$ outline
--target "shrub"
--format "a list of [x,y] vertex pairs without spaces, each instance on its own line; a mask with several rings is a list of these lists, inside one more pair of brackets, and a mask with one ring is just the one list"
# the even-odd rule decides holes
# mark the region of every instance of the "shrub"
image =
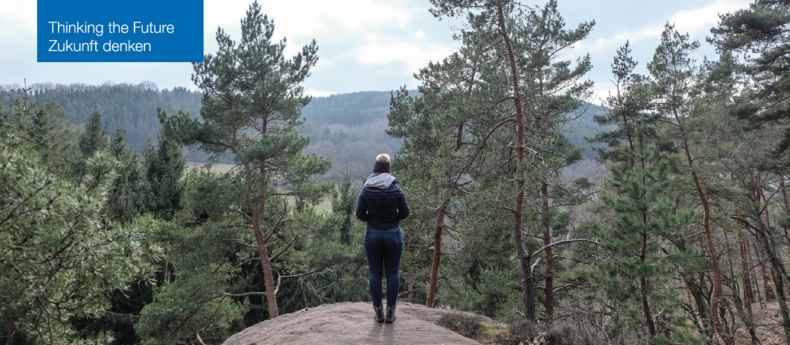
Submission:
[[514,319],[508,322],[508,333],[504,334],[497,334],[492,341],[497,344],[506,345],[530,344],[532,342],[533,338],[537,336],[539,332],[537,327],[534,323],[527,321],[522,317],[516,316]]
[[582,327],[580,328],[573,324],[562,322],[564,323],[556,323],[552,325],[546,330],[545,337],[545,345],[594,345],[606,343],[606,340],[602,338],[601,334],[595,330]]
[[465,337],[473,339],[477,339],[484,330],[483,322],[483,318],[480,316],[454,312],[452,313],[447,313],[443,315],[438,319],[437,324],[441,326],[456,332]]

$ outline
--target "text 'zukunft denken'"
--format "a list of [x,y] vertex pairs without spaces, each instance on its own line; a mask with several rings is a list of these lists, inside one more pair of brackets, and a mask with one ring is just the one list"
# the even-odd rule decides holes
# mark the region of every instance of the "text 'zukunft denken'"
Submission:
[[[152,47],[150,42],[134,42],[131,40],[114,42],[110,40],[103,42],[93,39],[89,41],[49,40],[51,44],[48,52],[99,52],[100,50],[106,52],[142,52],[151,51]],[[110,21],[106,27],[108,34],[172,34],[176,31],[174,25],[170,24],[155,24],[151,22],[144,24],[139,21],[134,21],[131,26]],[[102,24],[90,24],[86,22],[69,23],[69,22],[62,23],[57,21],[49,21],[51,28],[53,34],[93,34],[101,38],[105,33],[105,26]]]

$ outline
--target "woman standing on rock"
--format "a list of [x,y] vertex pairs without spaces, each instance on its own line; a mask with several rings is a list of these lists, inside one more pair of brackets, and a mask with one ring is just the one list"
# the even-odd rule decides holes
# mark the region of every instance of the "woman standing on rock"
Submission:
[[[399,225],[399,221],[408,217],[410,211],[404,193],[397,185],[397,181],[390,173],[390,157],[386,154],[379,154],[374,164],[373,173],[368,178],[359,195],[356,211],[356,217],[367,224],[367,228],[364,240],[364,244],[369,267],[370,292],[372,297],[375,314],[374,319],[378,322],[391,323],[395,321],[395,310],[399,289],[399,267],[403,246],[403,238]],[[387,304],[386,317],[383,310],[382,299],[382,274],[386,272],[387,292]]]

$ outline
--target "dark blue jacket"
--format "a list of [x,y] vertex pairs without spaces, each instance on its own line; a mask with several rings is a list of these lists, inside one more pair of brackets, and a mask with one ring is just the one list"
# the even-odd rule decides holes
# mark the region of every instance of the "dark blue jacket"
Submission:
[[392,182],[389,186],[381,186],[377,187],[366,185],[359,194],[358,202],[355,214],[358,219],[367,223],[368,228],[383,230],[392,229],[399,227],[399,221],[408,217],[410,210],[403,192],[398,186],[393,177]]

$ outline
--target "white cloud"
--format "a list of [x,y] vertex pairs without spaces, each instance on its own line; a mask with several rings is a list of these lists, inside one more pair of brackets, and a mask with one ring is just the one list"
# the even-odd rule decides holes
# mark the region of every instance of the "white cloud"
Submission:
[[[733,11],[744,7],[743,3],[738,3],[727,0],[723,0],[710,5],[696,9],[680,11],[674,14],[667,22],[675,25],[675,29],[681,33],[688,33],[693,37],[700,33],[717,24],[719,19],[718,15]],[[621,45],[627,40],[632,43],[651,38],[658,38],[664,29],[665,22],[648,26],[635,30],[620,33],[614,36],[606,38],[600,38],[589,43],[583,42],[577,45],[577,49],[591,52],[605,49],[612,50],[608,48],[614,44]]]
[[4,25],[5,20],[0,21],[0,29],[5,30],[12,30],[10,29],[31,31],[35,32],[37,16],[36,13],[37,6],[36,5],[36,1],[3,1],[3,5],[0,5],[0,17],[12,18],[16,17],[15,25],[17,23],[23,25],[20,27],[13,27],[10,25]]
[[325,97],[330,96],[336,94],[335,92],[331,92],[314,90],[305,90],[305,94],[306,94],[313,97]]
[[[274,41],[287,36],[288,42],[285,52],[286,56],[291,56],[301,51],[302,46],[309,43],[312,39],[334,34],[348,36],[348,42],[357,40],[353,36],[373,40],[372,34],[374,30],[388,29],[403,30],[410,20],[426,9],[409,7],[405,0],[386,1],[382,0],[300,0],[297,4],[293,2],[274,0],[258,0],[261,5],[263,13],[275,21]],[[235,40],[240,39],[240,30],[239,19],[243,17],[252,0],[205,0],[205,10],[206,52],[212,51],[216,46],[214,38],[217,27],[222,27]]]
[[358,51],[358,62],[365,64],[385,64],[393,62],[406,62],[409,71],[414,72],[427,65],[430,61],[439,61],[451,54],[452,50],[448,47],[443,46],[433,43],[426,43],[420,44],[405,42],[397,42],[399,43],[385,44],[377,43],[371,44],[361,47]]
[[[314,35],[326,30],[335,29],[339,26],[347,30],[363,32],[370,26],[392,25],[403,28],[418,10],[402,6],[399,1],[365,0],[300,0],[297,5],[293,2],[274,0],[261,0],[262,11],[275,21],[276,28],[275,35],[279,37],[301,37]],[[238,19],[242,17],[250,4],[250,0],[206,0],[205,7],[205,28],[213,33],[219,25],[227,29],[238,30],[239,23]]]

